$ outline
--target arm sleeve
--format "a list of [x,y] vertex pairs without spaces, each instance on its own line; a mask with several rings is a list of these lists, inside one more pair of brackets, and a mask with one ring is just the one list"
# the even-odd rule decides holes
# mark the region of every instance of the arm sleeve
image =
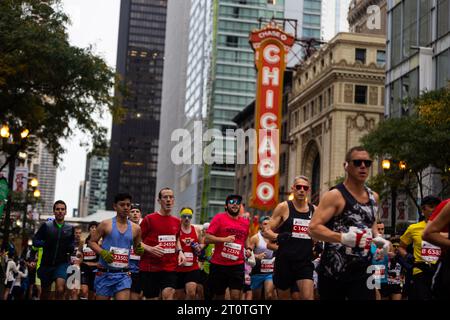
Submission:
[[410,245],[412,242],[411,230],[408,226],[408,228],[405,232],[400,238],[400,241],[406,244],[406,245]]
[[38,230],[33,239],[33,246],[38,247],[43,247],[45,243],[46,231],[47,230],[46,223],[43,223]]
[[212,235],[216,236],[219,229],[220,224],[219,223],[219,217],[221,216],[215,216],[212,220],[209,227],[208,228],[206,232]]

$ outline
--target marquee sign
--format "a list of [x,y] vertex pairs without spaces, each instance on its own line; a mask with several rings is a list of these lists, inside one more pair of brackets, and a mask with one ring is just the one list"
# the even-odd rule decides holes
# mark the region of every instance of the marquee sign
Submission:
[[283,80],[287,62],[287,55],[295,40],[294,36],[286,33],[277,26],[275,22],[272,22],[262,29],[253,31],[250,35],[250,42],[255,52],[255,64],[258,72],[257,81],[257,90],[255,108],[255,129],[257,133],[257,163],[253,167],[252,196],[250,200],[250,206],[264,211],[273,210],[278,203],[279,178],[278,174],[279,164],[280,136],[279,131],[281,127],[282,111]]

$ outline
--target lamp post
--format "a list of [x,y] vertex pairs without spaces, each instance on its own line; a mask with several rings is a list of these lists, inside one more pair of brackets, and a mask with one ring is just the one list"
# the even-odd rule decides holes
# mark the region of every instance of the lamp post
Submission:
[[31,200],[31,193],[32,191],[32,199],[34,199],[33,203],[36,204],[38,199],[40,196],[40,192],[37,188],[39,184],[38,179],[33,177],[30,181],[31,191],[30,193],[29,191],[25,197],[25,200],[23,217],[22,230],[22,244],[25,245],[27,241],[27,236],[26,227],[27,223],[28,205],[28,201]]
[[[396,233],[396,213],[397,191],[397,186],[393,185],[390,186],[391,192],[391,224],[394,237]],[[397,178],[401,179],[403,178],[403,171],[406,170],[407,166],[405,161],[401,161],[390,159],[384,159],[382,162],[382,167],[385,172],[385,173],[391,170],[391,166],[393,170],[395,169],[394,164],[398,165],[398,169],[402,172],[402,175]]]
[[19,133],[20,138],[14,139],[14,135],[10,133],[10,127],[4,124],[0,130],[0,135],[2,138],[4,152],[5,150],[8,154],[7,161],[0,169],[0,172],[8,163],[8,187],[9,191],[6,203],[5,210],[4,228],[3,241],[2,247],[6,249],[9,242],[10,226],[10,220],[13,185],[14,176],[16,165],[17,155],[21,148],[23,147],[25,139],[29,136],[29,129],[22,129]]

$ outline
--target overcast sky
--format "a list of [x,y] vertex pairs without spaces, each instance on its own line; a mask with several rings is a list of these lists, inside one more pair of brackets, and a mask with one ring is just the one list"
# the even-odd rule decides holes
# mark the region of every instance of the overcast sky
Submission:
[[[115,67],[118,35],[120,0],[63,0],[64,10],[71,18],[72,24],[68,29],[71,44],[81,47],[87,47],[92,44],[96,53],[105,59],[105,60],[111,67]],[[75,135],[68,141],[64,141],[63,143],[67,150],[59,167],[57,173],[55,198],[66,201],[69,215],[71,215],[74,208],[78,208],[78,202],[79,184],[84,178],[86,159],[86,148],[78,146],[82,139],[82,135]],[[106,117],[101,123],[109,129],[111,128],[111,117]]]

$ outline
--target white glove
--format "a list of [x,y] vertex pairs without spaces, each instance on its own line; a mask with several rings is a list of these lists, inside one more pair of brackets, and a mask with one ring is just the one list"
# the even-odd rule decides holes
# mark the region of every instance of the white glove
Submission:
[[375,237],[377,238],[372,239],[372,242],[378,247],[376,248],[381,248],[383,249],[383,253],[384,255],[388,254],[390,245],[390,243],[389,241],[385,239],[380,236]]
[[247,262],[249,266],[250,265],[252,267],[254,267],[256,265],[256,261],[255,256],[252,250],[251,255],[251,256],[247,258]]
[[369,241],[370,244],[371,240],[371,233],[358,229],[353,229],[346,233],[342,233],[341,236],[341,243],[346,246],[353,248],[359,248],[363,249],[367,247]]

